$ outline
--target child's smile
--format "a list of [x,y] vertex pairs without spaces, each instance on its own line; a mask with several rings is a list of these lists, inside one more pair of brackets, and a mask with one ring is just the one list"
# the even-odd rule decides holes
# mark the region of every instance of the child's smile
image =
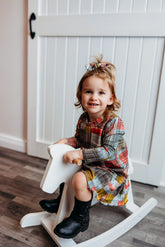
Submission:
[[99,105],[100,104],[92,103],[88,103],[89,106],[94,107]]
[[95,76],[91,76],[86,79],[83,84],[81,99],[82,99],[82,102],[81,102],[84,109],[88,112],[90,119],[90,121],[93,121],[102,116],[107,106],[107,105],[111,105],[113,102],[113,97],[107,81]]

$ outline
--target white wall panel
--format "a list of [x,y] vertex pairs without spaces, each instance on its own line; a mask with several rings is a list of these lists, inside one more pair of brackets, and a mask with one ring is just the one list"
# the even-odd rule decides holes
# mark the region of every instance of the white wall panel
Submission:
[[93,2],[91,1],[85,0],[83,1],[81,0],[80,11],[81,14],[86,14],[91,13],[91,9],[93,8]]
[[148,0],[147,6],[147,10],[150,11],[160,11],[162,9],[162,5],[163,1],[161,0]]
[[69,14],[78,14],[80,10],[80,1],[79,0],[75,1],[76,0],[70,0],[69,3]]
[[78,39],[76,38],[72,38],[68,39],[68,47],[65,59],[66,61],[66,77],[65,94],[65,98],[64,103],[65,101],[64,120],[64,130],[63,137],[69,136],[73,136],[75,131],[75,121],[76,123],[75,116],[75,111],[74,102],[76,93],[76,89],[77,85],[76,86],[77,78],[77,62],[78,56],[77,58],[78,46]]
[[159,11],[163,10],[165,5],[164,0],[100,0],[61,0],[63,1],[57,0],[40,0],[39,3],[39,14],[44,15],[54,15],[73,14],[77,14],[82,13],[80,14],[97,13],[106,13],[127,12],[148,12],[153,11],[151,12]]
[[141,38],[131,38],[129,41],[129,48],[127,60],[127,65],[125,73],[125,89],[123,93],[122,104],[121,114],[123,119],[125,120],[125,126],[128,133],[127,134],[127,141],[129,148],[131,145],[132,135],[135,115],[136,113],[135,109],[136,105],[138,87],[139,79],[139,72],[141,67],[141,63],[142,49],[143,39]]
[[117,91],[119,99],[122,101],[122,97],[124,89],[125,81],[125,75],[126,67],[128,52],[129,38],[121,38],[117,37],[116,40],[115,50],[113,63],[115,64],[117,71],[116,81],[117,85]]
[[104,13],[105,7],[104,8],[105,5],[105,1],[103,0],[104,1],[97,0],[93,0],[93,5],[92,12],[95,13]]
[[59,0],[58,3],[58,13],[59,15],[68,14],[69,9],[69,5],[70,1],[66,0],[61,1]]
[[[127,141],[130,147],[131,155],[136,159],[140,157],[141,160],[147,161],[150,146],[149,144],[152,136],[153,121],[159,84],[160,68],[161,68],[161,56],[163,51],[164,39],[153,38],[41,38],[40,48],[42,50],[42,54],[40,58],[40,70],[39,70],[40,77],[39,78],[40,88],[39,98],[39,117],[38,117],[39,139],[47,142],[51,142],[59,139],[59,138],[72,135],[74,133],[75,124],[75,118],[77,119],[74,105],[77,85],[82,74],[85,72],[85,66],[88,62],[88,57],[102,53],[106,50],[109,51],[109,56],[105,55],[108,60],[111,56],[114,64],[117,66],[117,77],[116,76],[117,94],[122,103],[121,117],[125,120],[126,128],[127,129]],[[75,118],[70,117],[71,112],[75,116]],[[61,128],[62,125],[64,128]]]
[[121,0],[123,1],[119,1],[118,12],[131,12],[132,6],[132,0]]
[[107,38],[106,37],[103,39],[102,50],[102,54],[104,54],[104,57],[106,61],[109,61],[110,60],[113,64],[114,60],[115,49],[116,43],[116,39],[115,37]]
[[[152,134],[152,129],[150,123],[150,118],[149,113],[152,114],[149,111],[150,107],[152,107],[152,112],[155,112],[156,102],[153,97],[152,103],[153,104],[149,105],[151,95],[152,79],[152,73],[154,73],[156,69],[160,72],[160,63],[155,66],[159,66],[157,67],[153,67],[154,65],[155,51],[155,39],[144,39],[143,44],[143,51],[141,59],[141,65],[139,73],[139,81],[137,91],[137,97],[135,105],[136,105],[135,110],[135,117],[133,127],[133,131],[131,147],[130,148],[132,156],[136,159],[139,159],[144,161],[145,162],[147,160],[143,160],[142,157],[144,145],[143,144],[146,137],[146,125],[148,129]],[[159,76],[154,82],[157,86],[155,93],[157,95],[159,83]]]
[[49,0],[47,3],[47,13],[49,13],[49,15],[57,15],[58,13],[58,0]]
[[105,3],[105,13],[115,13],[117,11],[119,3],[119,0],[106,0]]
[[159,80],[161,73],[161,67],[163,59],[162,55],[163,53],[164,45],[164,41],[162,38],[161,40],[157,39],[153,42],[153,49],[152,47],[153,54],[151,58],[152,63],[151,66],[150,74],[148,75],[149,81],[148,89],[147,92],[148,96],[146,101],[145,104],[147,105],[145,118],[144,125],[144,137],[142,145],[142,158],[145,162],[149,162],[149,155],[151,146],[152,138],[152,132],[154,125],[155,112],[156,112],[157,99],[159,88],[160,81]]

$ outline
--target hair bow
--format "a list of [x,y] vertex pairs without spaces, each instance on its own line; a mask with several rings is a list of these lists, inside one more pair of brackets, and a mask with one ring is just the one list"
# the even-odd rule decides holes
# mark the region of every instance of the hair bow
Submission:
[[96,69],[101,69],[99,70],[104,71],[104,69],[108,68],[111,66],[109,64],[103,63],[93,63],[95,64],[91,63],[90,64],[86,66],[86,67],[88,71],[92,71]]

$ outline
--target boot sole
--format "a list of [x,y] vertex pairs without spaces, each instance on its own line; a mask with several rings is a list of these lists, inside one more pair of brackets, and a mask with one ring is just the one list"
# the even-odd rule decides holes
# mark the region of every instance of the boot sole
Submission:
[[80,232],[83,232],[87,230],[88,229],[88,225],[87,227],[81,228],[81,230],[79,232],[69,236],[64,235],[59,233],[54,230],[54,232],[57,236],[61,238],[68,239],[76,237]]

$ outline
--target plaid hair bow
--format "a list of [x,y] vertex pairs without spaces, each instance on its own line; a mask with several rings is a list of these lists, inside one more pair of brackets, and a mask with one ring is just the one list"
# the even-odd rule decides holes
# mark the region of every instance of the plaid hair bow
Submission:
[[96,69],[101,69],[99,70],[104,71],[104,69],[108,68],[111,66],[109,64],[103,63],[94,63],[96,64],[91,63],[90,64],[86,66],[86,67],[88,71],[92,71]]

